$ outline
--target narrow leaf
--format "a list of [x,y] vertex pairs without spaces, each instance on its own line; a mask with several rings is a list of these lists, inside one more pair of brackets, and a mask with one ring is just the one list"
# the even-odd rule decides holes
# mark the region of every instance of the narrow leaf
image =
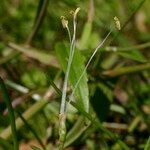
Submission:
[[13,109],[9,95],[9,94],[5,85],[4,82],[0,76],[0,88],[3,94],[3,98],[5,102],[8,109],[10,121],[12,134],[13,138],[14,146],[14,150],[19,150],[19,146],[17,138],[17,134],[15,120],[14,110]]
[[13,49],[18,51],[31,58],[35,59],[41,63],[46,65],[55,66],[53,67],[58,67],[57,61],[56,60],[54,56],[50,54],[45,53],[37,50],[33,48],[29,49],[31,48],[26,48],[21,46],[14,43],[9,43],[8,46]]
[[72,129],[71,129],[67,135],[66,139],[65,146],[66,147],[73,143],[76,139],[78,139],[87,128],[89,126],[85,126],[85,117],[82,115],[81,115],[76,122]]
[[150,136],[148,139],[145,147],[144,150],[150,150]]
[[87,48],[88,42],[89,39],[91,34],[92,28],[92,22],[87,22],[84,27],[83,32],[81,38],[79,42],[79,47],[80,49],[84,49]]
[[[89,94],[87,82],[87,76],[85,73],[77,88],[75,93],[76,99],[77,97],[76,101],[87,113],[89,109],[89,97],[88,99]],[[70,84],[74,87],[79,78],[82,73],[84,69],[84,59],[82,55],[81,55],[77,49],[76,48],[75,52],[71,68],[70,72],[70,76],[69,78]],[[67,62],[67,61],[69,54],[69,45],[67,44],[58,43],[55,48],[58,59],[61,65],[64,72],[66,72]]]
[[123,57],[134,60],[140,62],[146,62],[147,61],[145,57],[143,55],[139,50],[133,50],[124,52],[119,52],[117,53]]
[[35,137],[39,143],[43,148],[45,150],[46,149],[43,142],[42,141],[40,137],[33,127],[30,125],[22,115],[20,112],[17,112],[17,113],[24,123],[26,127],[30,130]]

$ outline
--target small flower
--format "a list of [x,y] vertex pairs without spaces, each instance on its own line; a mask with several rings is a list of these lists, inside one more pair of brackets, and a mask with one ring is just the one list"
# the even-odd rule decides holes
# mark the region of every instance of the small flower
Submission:
[[63,28],[68,28],[68,20],[65,20],[67,19],[63,16],[60,17],[62,24]]
[[80,11],[80,7],[78,7],[75,11],[71,10],[70,12],[71,16],[72,14],[75,20],[79,11]]
[[121,25],[119,20],[116,16],[114,17],[115,25],[117,30],[121,30]]

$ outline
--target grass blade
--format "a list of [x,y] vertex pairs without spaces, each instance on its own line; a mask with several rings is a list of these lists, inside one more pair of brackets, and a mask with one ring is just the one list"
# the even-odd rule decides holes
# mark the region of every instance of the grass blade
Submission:
[[[91,114],[87,113],[81,106],[76,103],[72,101],[70,101],[70,104],[75,107],[78,111],[88,119],[89,119],[94,126],[98,128],[101,132],[106,134],[114,141],[118,142],[119,145],[124,149],[126,148],[127,150],[129,149],[127,145],[119,139],[119,137],[115,134],[108,130],[104,128],[100,122],[95,120],[95,118],[93,118]],[[52,86],[59,95],[61,96],[62,94],[61,90],[58,88],[52,80],[50,80]],[[68,101],[69,101],[68,97],[67,100]]]
[[144,150],[149,150],[150,148],[150,136],[148,139],[145,147]]
[[0,78],[0,87],[3,94],[3,98],[5,102],[8,109],[10,121],[12,133],[14,145],[14,150],[19,150],[19,144],[17,138],[17,132],[16,128],[15,119],[14,111],[12,107],[11,102],[9,95],[9,94],[3,81],[1,77]]
[[45,150],[46,150],[45,146],[42,141],[41,139],[34,129],[26,120],[21,114],[22,113],[18,112],[17,113],[24,123],[27,128],[31,131],[39,143],[43,148]]
[[[77,88],[76,89],[75,95],[77,99],[76,102],[87,112],[88,112],[89,106],[89,101],[88,96],[89,94],[87,82],[87,76],[85,72],[84,71],[81,82],[79,83]],[[72,63],[72,67],[71,67],[69,80],[71,85],[72,85],[74,88],[76,84],[85,67],[84,66],[84,59],[79,52],[80,51],[75,50],[74,58]],[[63,44],[59,43],[56,46],[56,53],[58,57],[60,64],[61,64],[64,71],[65,72],[67,64],[67,62],[66,58],[68,58],[69,50],[67,44]]]
[[21,46],[14,43],[9,43],[8,46],[13,49],[18,51],[31,58],[35,59],[41,63],[43,64],[52,66],[58,68],[58,64],[55,57],[50,54],[47,54],[43,52],[33,49],[35,48],[30,49],[29,47],[29,49]]

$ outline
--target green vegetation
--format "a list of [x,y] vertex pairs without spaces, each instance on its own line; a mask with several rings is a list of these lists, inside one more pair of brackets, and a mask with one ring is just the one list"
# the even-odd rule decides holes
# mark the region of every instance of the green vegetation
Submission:
[[29,149],[37,150],[62,149],[71,150],[76,149],[99,150],[131,150],[149,150],[150,144],[150,54],[149,50],[150,46],[150,1],[142,0],[131,1],[131,0],[122,1],[118,0],[90,0],[86,1],[72,0],[57,1],[51,0],[39,0],[37,1],[23,0],[6,1],[2,0],[0,7],[0,150],[20,150]]

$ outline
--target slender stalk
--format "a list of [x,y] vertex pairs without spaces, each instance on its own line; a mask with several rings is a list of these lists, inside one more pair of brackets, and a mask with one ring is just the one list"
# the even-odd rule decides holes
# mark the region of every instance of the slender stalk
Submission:
[[[104,128],[102,124],[94,118],[93,118],[91,114],[87,113],[83,108],[76,103],[72,101],[71,102],[68,98],[65,99],[69,102],[70,101],[70,104],[75,107],[78,111],[88,119],[90,120],[93,125],[97,127],[100,131],[106,134],[111,138],[112,138],[112,140],[117,142],[118,141],[120,145],[120,146],[125,147],[127,147],[126,144],[119,139],[118,135],[117,135],[110,131]],[[61,96],[62,94],[61,90],[58,88],[52,80],[50,80],[52,86],[59,95]]]
[[71,33],[69,27],[67,27],[67,30],[69,38],[70,44],[71,42]]
[[0,78],[0,87],[2,91],[3,95],[3,98],[5,102],[9,112],[9,116],[10,120],[11,128],[13,138],[14,146],[14,150],[19,150],[19,144],[17,138],[17,132],[16,128],[15,119],[14,111],[12,107],[11,102],[9,95],[9,94],[5,85],[1,77]]
[[[74,87],[74,88],[71,94],[71,99],[69,100],[72,100],[72,98],[79,84],[87,69],[94,56],[95,56],[97,52],[103,45],[111,33],[111,30],[107,35],[102,42],[100,42],[94,51],[87,63],[82,73]],[[69,102],[70,104],[70,101]]]
[[128,132],[131,132],[129,133],[133,132],[133,131],[138,125],[141,121],[141,119],[142,121],[141,116],[136,116],[131,123],[128,128]]
[[69,36],[69,38],[71,42],[69,56],[67,68],[64,81],[62,93],[61,102],[59,118],[59,149],[62,150],[64,146],[64,144],[66,137],[66,124],[65,126],[66,120],[66,97],[68,81],[71,67],[72,62],[74,54],[75,48],[76,31],[77,22],[76,21],[77,13],[78,13],[80,9],[78,7],[73,14],[73,36],[71,41],[71,39],[70,32],[68,27],[66,23],[66,25]]

